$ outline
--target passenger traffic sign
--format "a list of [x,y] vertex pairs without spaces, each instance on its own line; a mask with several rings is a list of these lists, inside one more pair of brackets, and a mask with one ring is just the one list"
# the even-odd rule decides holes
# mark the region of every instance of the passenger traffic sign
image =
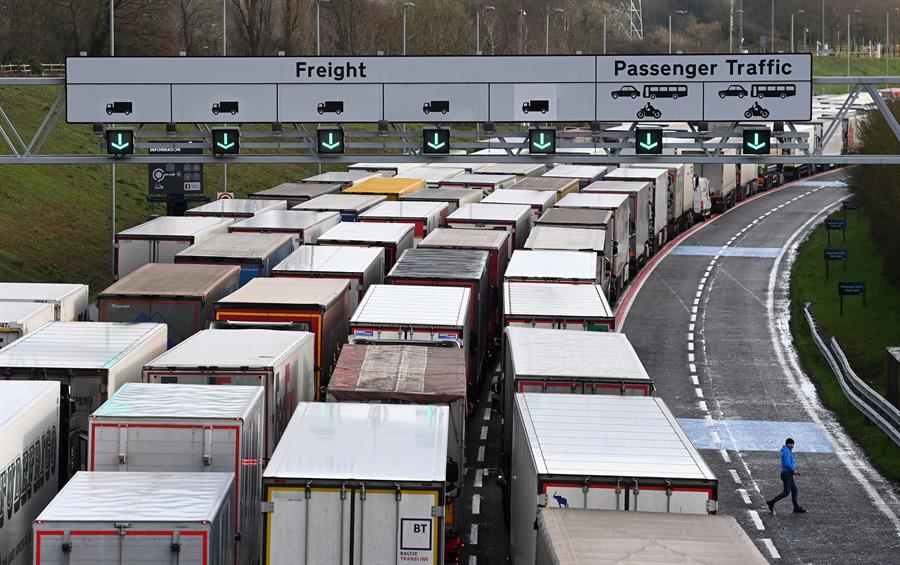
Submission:
[[534,128],[529,130],[529,152],[533,154],[552,154],[556,152],[556,130],[547,128]]
[[663,131],[660,129],[654,129],[636,128],[635,133],[635,153],[639,155],[655,155],[662,154],[663,146]]
[[742,154],[757,155],[770,154],[771,147],[770,143],[771,131],[768,129],[743,129],[743,135]]
[[134,134],[132,129],[107,129],[105,133],[107,149],[107,154],[118,156],[129,155],[134,154]]
[[325,128],[317,130],[317,150],[319,154],[343,154],[345,149],[344,140],[344,130],[341,128]]
[[428,128],[423,130],[423,154],[449,154],[450,150],[450,130],[441,128]]
[[212,155],[217,156],[236,155],[240,153],[240,130],[237,128],[212,128]]

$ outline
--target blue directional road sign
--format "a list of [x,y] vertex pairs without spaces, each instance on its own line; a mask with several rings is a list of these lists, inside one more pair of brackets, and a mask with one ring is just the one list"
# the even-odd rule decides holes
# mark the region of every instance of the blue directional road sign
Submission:
[[532,154],[552,154],[556,152],[556,129],[533,128],[529,130],[529,152]]
[[765,155],[770,154],[771,146],[770,142],[771,132],[769,129],[744,129],[743,133],[742,154],[747,155]]
[[341,128],[324,128],[322,129],[317,129],[317,150],[319,154],[343,154],[345,150],[344,135],[344,130]]
[[423,154],[449,154],[450,150],[450,130],[442,128],[427,128],[423,130]]
[[132,129],[108,129],[105,131],[107,150],[108,154],[116,156],[130,155],[134,154],[134,134]]
[[662,154],[663,146],[663,131],[660,129],[654,129],[636,128],[635,149],[636,155],[655,155]]
[[237,128],[212,128],[212,152],[214,156],[236,155],[240,153],[240,130]]

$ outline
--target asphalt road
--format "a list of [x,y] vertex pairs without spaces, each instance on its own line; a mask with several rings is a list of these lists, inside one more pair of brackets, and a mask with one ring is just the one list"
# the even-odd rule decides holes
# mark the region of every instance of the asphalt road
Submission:
[[[788,283],[793,251],[805,235],[846,195],[840,171],[795,184],[745,203],[689,236],[657,263],[636,295],[622,327],[657,385],[657,394],[667,402],[719,479],[720,513],[734,516],[768,559],[792,563],[900,563],[900,506],[897,485],[885,482],[818,399],[813,385],[799,367],[788,330]],[[802,474],[797,479],[801,502],[808,514],[792,514],[789,498],[778,505],[774,516],[769,515],[764,501],[780,491],[778,450],[787,436],[796,438],[795,458]]]

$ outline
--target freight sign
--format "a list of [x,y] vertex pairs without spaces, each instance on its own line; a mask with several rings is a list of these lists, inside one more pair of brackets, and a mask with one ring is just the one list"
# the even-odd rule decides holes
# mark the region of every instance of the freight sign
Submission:
[[674,55],[371,57],[71,57],[67,59],[66,89],[67,121],[71,123],[173,123],[376,122],[447,122],[727,121],[811,120],[811,54],[729,54],[725,55]]
[[636,128],[635,133],[635,151],[637,155],[655,155],[662,154],[663,144],[663,131],[660,129],[650,129]]

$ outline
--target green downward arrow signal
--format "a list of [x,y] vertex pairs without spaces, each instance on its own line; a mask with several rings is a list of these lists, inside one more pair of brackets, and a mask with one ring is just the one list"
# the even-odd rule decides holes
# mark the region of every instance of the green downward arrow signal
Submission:
[[759,133],[754,133],[754,138],[753,143],[747,143],[747,146],[751,149],[758,150],[766,146],[766,142],[760,142],[759,137]]
[[652,135],[648,132],[646,135],[646,141],[639,142],[641,147],[646,150],[650,150],[654,148],[658,145],[658,142],[652,141]]
[[123,133],[117,133],[117,138],[116,142],[111,143],[112,147],[117,150],[122,150],[126,148],[130,145],[130,141],[123,141]]
[[533,141],[533,145],[536,149],[543,150],[549,148],[552,144],[552,142],[548,141],[545,142],[545,135],[542,131],[539,135],[539,140],[534,142]]
[[228,134],[226,131],[223,135],[223,141],[217,142],[217,146],[225,150],[232,148],[235,144],[233,141],[229,143],[228,140]]
[[445,146],[447,143],[440,141],[439,133],[435,131],[434,136],[434,142],[427,142],[427,146],[432,149],[437,150]]
[[329,131],[328,136],[328,142],[322,142],[321,145],[325,148],[329,150],[333,150],[341,145],[341,141],[334,141],[334,133]]

